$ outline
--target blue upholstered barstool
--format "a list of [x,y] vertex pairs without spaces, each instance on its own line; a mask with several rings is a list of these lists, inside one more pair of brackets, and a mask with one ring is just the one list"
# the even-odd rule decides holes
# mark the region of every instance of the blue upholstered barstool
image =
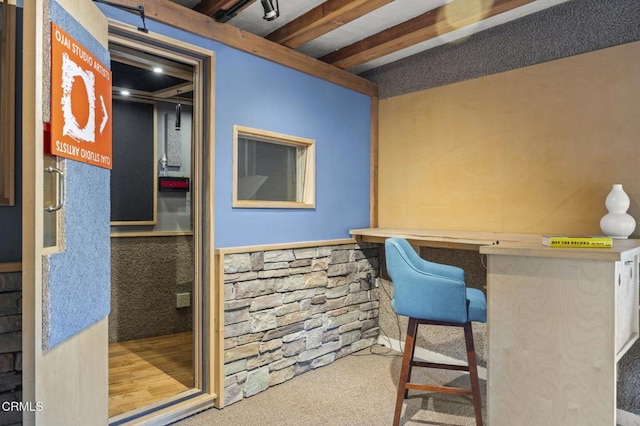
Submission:
[[[388,238],[385,243],[387,271],[393,283],[393,292],[392,307],[397,314],[409,317],[407,333],[397,395],[394,420],[394,426],[399,426],[403,402],[407,398],[409,389],[452,394],[472,394],[477,426],[482,426],[481,399],[471,321],[486,322],[486,298],[481,290],[466,287],[465,283],[464,270],[458,267],[430,262],[420,257],[404,238]],[[468,366],[434,363],[417,361],[413,359],[418,326],[423,324],[462,327],[464,331],[468,361]],[[471,388],[459,388],[410,383],[412,366],[443,369],[469,371]]]

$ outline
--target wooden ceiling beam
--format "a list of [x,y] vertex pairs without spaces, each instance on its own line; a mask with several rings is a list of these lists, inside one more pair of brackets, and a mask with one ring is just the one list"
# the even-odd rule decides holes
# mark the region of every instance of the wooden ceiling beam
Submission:
[[203,0],[192,9],[208,16],[212,16],[219,10],[224,9],[228,9],[235,4],[238,0]]
[[352,68],[397,51],[434,38],[438,36],[532,2],[535,0],[453,0],[452,2],[382,31],[357,42],[321,57],[320,60],[344,69]]
[[[238,0],[204,0],[192,9],[208,16],[212,17],[220,10],[228,10],[240,1]],[[250,0],[239,9],[235,12],[236,14],[240,12],[249,6],[257,0]]]
[[392,2],[394,0],[328,0],[314,8],[292,21],[279,28],[266,36],[268,40],[284,45],[291,48],[296,48],[314,39],[362,16],[380,7]]
[[377,96],[377,86],[370,81],[281,45],[277,44],[255,35],[226,24],[219,23],[212,18],[196,11],[166,0],[110,0],[114,3],[134,7],[143,6],[147,18],[218,42],[228,46],[288,67],[350,89],[369,96]]

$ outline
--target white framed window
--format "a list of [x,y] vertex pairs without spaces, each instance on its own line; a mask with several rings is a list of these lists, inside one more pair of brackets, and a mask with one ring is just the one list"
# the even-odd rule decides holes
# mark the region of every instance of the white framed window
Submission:
[[233,137],[233,207],[246,208],[315,208],[315,140],[235,125]]

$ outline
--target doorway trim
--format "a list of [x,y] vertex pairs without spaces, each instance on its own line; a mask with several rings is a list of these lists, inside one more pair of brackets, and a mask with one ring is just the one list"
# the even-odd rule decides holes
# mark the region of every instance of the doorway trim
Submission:
[[192,65],[194,70],[193,156],[192,174],[195,178],[192,185],[194,234],[194,281],[193,304],[195,309],[193,321],[194,351],[194,388],[169,399],[109,418],[110,425],[117,425],[150,421],[164,423],[175,421],[215,405],[219,407],[223,388],[222,361],[219,348],[224,347],[223,336],[223,296],[216,293],[213,285],[216,272],[214,249],[214,153],[215,52],[155,33],[141,33],[136,27],[109,19],[109,41],[134,47],[139,50]]

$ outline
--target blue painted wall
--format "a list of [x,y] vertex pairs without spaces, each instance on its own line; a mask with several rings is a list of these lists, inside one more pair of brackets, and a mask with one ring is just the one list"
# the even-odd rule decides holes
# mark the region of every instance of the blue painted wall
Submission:
[[[370,98],[342,87],[189,33],[147,20],[148,30],[215,51],[215,244],[217,248],[224,247],[347,238],[349,228],[369,227],[370,139]],[[235,124],[312,139],[316,140],[316,208],[312,210],[302,209],[232,209],[232,131]],[[107,16],[136,26],[140,26],[140,17],[108,6],[99,5]]]
[[[216,111],[216,244],[218,247],[300,241],[309,241],[349,237],[349,228],[369,227],[370,101],[368,97],[250,55],[229,49],[217,52]],[[232,128],[235,124],[309,138],[316,140],[316,208],[311,210],[255,209],[231,209],[232,191],[230,180],[232,175]]]

